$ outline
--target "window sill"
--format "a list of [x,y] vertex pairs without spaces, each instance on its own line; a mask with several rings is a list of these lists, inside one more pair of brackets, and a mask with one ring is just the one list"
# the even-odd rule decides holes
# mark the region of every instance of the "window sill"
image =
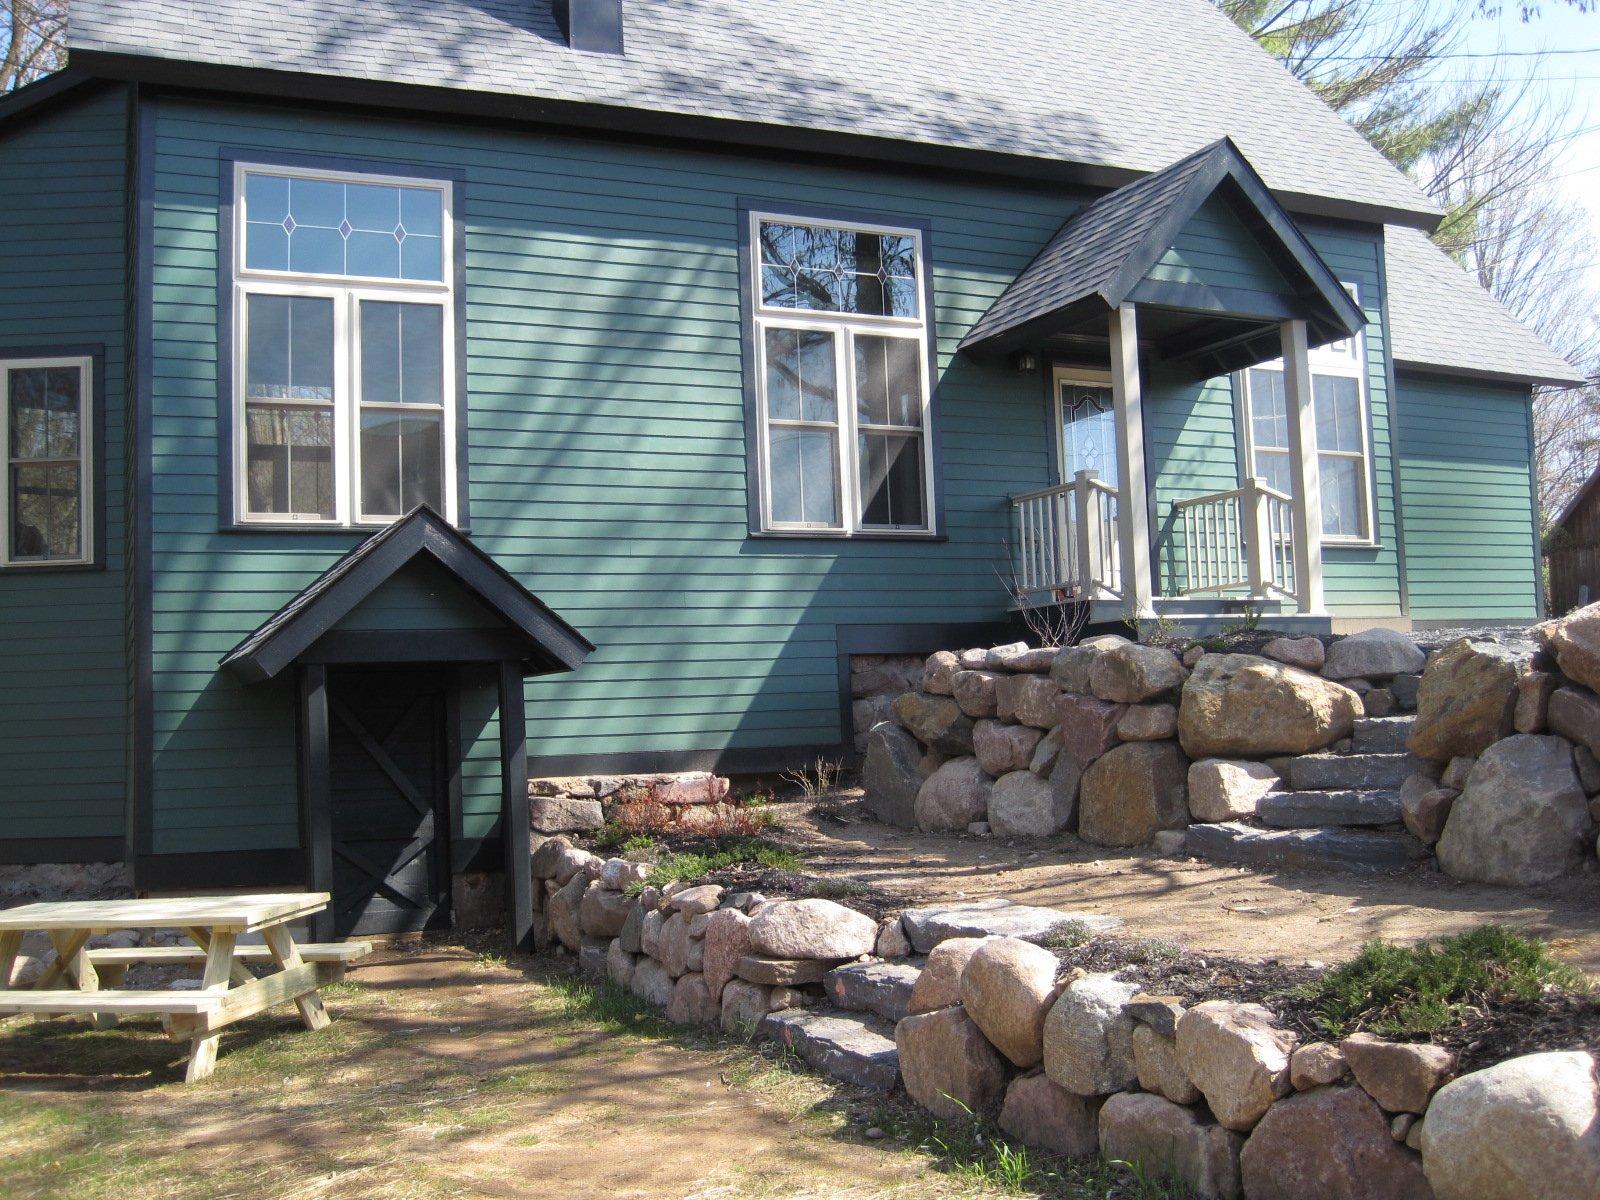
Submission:
[[[395,523],[349,525],[328,523],[292,522],[235,521],[219,523],[219,532],[248,534],[256,533],[353,534],[365,537],[385,530]],[[453,528],[464,534],[471,534],[469,524],[451,522]]]
[[949,540],[947,535],[936,531],[912,531],[904,532],[882,531],[862,531],[856,532],[838,531],[782,530],[751,530],[748,535],[751,539],[766,540],[823,540],[847,542],[871,541],[880,542],[945,542]]
[[101,572],[106,569],[104,562],[61,562],[57,563],[22,563],[0,564],[0,575],[17,576],[41,574],[48,575]]
[[1383,545],[1380,541],[1370,540],[1331,539],[1325,537],[1322,542],[1324,551],[1333,550],[1377,550],[1382,549]]

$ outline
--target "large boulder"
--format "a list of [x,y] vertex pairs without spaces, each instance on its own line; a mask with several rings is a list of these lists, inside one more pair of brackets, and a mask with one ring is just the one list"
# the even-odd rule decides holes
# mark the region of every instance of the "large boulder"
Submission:
[[1154,741],[1175,738],[1177,734],[1177,710],[1175,705],[1164,703],[1130,705],[1120,717],[1117,727],[1117,734],[1123,741]]
[[1079,836],[1086,841],[1103,846],[1131,846],[1148,842],[1158,830],[1185,828],[1188,823],[1187,782],[1189,762],[1177,744],[1171,742],[1126,743],[1113,748],[1094,762],[1083,775],[1079,797]]
[[1074,693],[1064,693],[1057,701],[1056,712],[1058,724],[1054,734],[1060,741],[1063,754],[1071,757],[1082,770],[1120,741],[1117,729],[1127,707]]
[[1547,710],[1547,724],[1550,731],[1588,749],[1591,754],[1600,754],[1600,696],[1587,690],[1573,687],[1562,687],[1552,693]]
[[1227,757],[1257,758],[1312,753],[1351,735],[1355,720],[1364,713],[1359,695],[1343,685],[1262,657],[1237,654],[1207,654],[1200,659],[1184,686],[1179,711],[1179,737],[1190,758]]
[[[1027,770],[1013,770],[996,781],[989,796],[988,819],[992,833],[1001,837],[1050,837],[1070,826],[1075,809],[1077,796],[1076,766],[1067,759],[1061,788]],[[1063,771],[1058,761],[1057,772]]]
[[1570,745],[1558,736],[1516,735],[1490,745],[1473,766],[1462,794],[1454,801],[1435,851],[1442,869],[1456,878],[1502,885],[1531,885],[1545,882],[1577,869],[1584,859],[1593,828],[1585,796],[1574,770]]
[[865,806],[881,822],[903,828],[914,828],[916,796],[923,782],[919,769],[923,747],[904,729],[894,722],[881,722],[870,730],[862,772]]
[[1086,1157],[1094,1154],[1098,1146],[1097,1116],[1099,1105],[1095,1098],[1081,1097],[1062,1089],[1040,1071],[1017,1076],[1009,1085],[997,1122],[1002,1131],[1023,1145],[1065,1157]]
[[1423,773],[1409,775],[1400,788],[1401,816],[1407,830],[1424,843],[1431,846],[1439,840],[1459,791],[1444,787]]
[[1202,1097],[1188,1077],[1177,1054],[1175,1038],[1159,1031],[1140,1021],[1135,1027],[1133,1035],[1134,1058],[1139,1084],[1145,1091],[1158,1094],[1175,1103],[1187,1105],[1197,1103]]
[[1010,772],[1028,770],[1036,747],[1043,736],[1041,731],[1025,726],[1003,724],[997,721],[985,719],[977,722],[974,729],[974,754],[986,773],[997,778]]
[[1201,822],[1221,822],[1253,817],[1262,798],[1280,789],[1281,779],[1271,766],[1259,762],[1210,758],[1193,763],[1188,770],[1188,805],[1192,819]]
[[772,903],[762,908],[751,918],[748,931],[750,945],[755,953],[772,958],[834,960],[852,958],[871,953],[877,938],[877,924],[872,918],[827,899],[802,899],[796,901]]
[[689,973],[677,978],[666,1015],[669,1021],[684,1024],[720,1024],[720,998],[711,996],[705,984],[703,974]]
[[1273,1027],[1271,1012],[1258,1005],[1209,1000],[1187,1010],[1177,1024],[1177,1051],[1186,1075],[1202,1093],[1220,1124],[1240,1132],[1249,1131],[1276,1101],[1290,1092],[1289,1060],[1295,1043],[1294,1034]]
[[551,932],[569,952],[577,953],[582,943],[582,933],[579,917],[579,910],[583,897],[592,882],[582,873],[575,875],[564,885],[551,895],[546,906]]
[[960,1006],[906,1017],[897,1024],[895,1034],[901,1076],[909,1097],[936,1116],[948,1120],[963,1120],[986,1111],[1002,1098],[1007,1076],[1005,1061]]
[[1134,1022],[1122,1009],[1139,991],[1135,984],[1121,982],[1109,975],[1090,974],[1073,981],[1062,992],[1047,1015],[1043,1032],[1043,1059],[1046,1076],[1068,1091],[1081,1096],[1103,1095],[1129,1089],[1138,1082],[1132,1043]]
[[972,718],[994,718],[997,710],[996,688],[999,681],[1006,677],[1003,673],[981,670],[963,670],[955,673],[951,679],[951,694],[963,713]]
[[[1389,1121],[1376,1103],[1357,1087],[1326,1087],[1292,1096],[1273,1105],[1250,1135],[1240,1158],[1243,1187],[1252,1200],[1433,1200],[1418,1157],[1398,1144],[1391,1133]],[[1475,1193],[1482,1200],[1493,1193]]]
[[1125,642],[1100,651],[1092,661],[1089,674],[1090,690],[1098,698],[1115,703],[1140,704],[1177,690],[1183,684],[1186,673],[1177,656],[1169,649],[1129,642]]
[[604,823],[603,807],[598,800],[563,796],[548,796],[536,795],[529,798],[529,812],[530,826],[534,831],[547,834],[571,832],[588,832],[600,829]]
[[1544,645],[1553,654],[1564,675],[1596,692],[1600,692],[1600,601],[1539,627],[1538,633]]
[[633,899],[621,892],[608,889],[597,883],[586,889],[580,900],[578,916],[581,933],[586,937],[609,939],[619,936],[633,905]]
[[938,651],[929,656],[925,661],[921,681],[921,689],[930,695],[949,696],[953,694],[953,676],[960,668],[958,655],[951,651]]
[[1265,657],[1296,667],[1310,671],[1320,671],[1326,661],[1326,650],[1321,640],[1313,635],[1297,638],[1275,637],[1261,647],[1260,652]]
[[954,699],[917,692],[908,692],[897,698],[894,704],[894,713],[899,722],[926,746],[942,754],[959,755],[971,753],[973,720],[963,712]]
[[1366,1033],[1357,1033],[1343,1040],[1340,1049],[1357,1083],[1387,1112],[1423,1114],[1434,1092],[1454,1075],[1457,1061],[1454,1053],[1441,1046],[1390,1042]]
[[993,782],[974,757],[960,757],[944,763],[921,784],[915,803],[916,826],[926,832],[963,832],[972,822],[985,820]]
[[640,956],[636,961],[629,987],[633,994],[657,1009],[666,1009],[673,999],[675,987],[674,979],[658,961],[648,956]]
[[969,959],[960,978],[960,996],[963,1007],[988,1040],[1016,1066],[1027,1069],[1042,1061],[1043,1024],[1056,996],[1055,976],[1060,964],[1054,955],[1041,947],[1013,938],[992,938],[981,944]]
[[708,916],[703,942],[702,970],[707,990],[713,999],[720,999],[724,987],[735,977],[739,961],[751,951],[749,928],[750,918],[735,908],[722,908]]
[[923,969],[913,985],[908,1007],[910,1013],[924,1013],[961,1003],[961,978],[970,959],[988,939],[979,937],[955,937],[941,942],[930,951]]
[[1391,629],[1375,628],[1335,641],[1329,649],[1321,673],[1326,679],[1341,680],[1358,678],[1387,679],[1398,674],[1410,674],[1423,671],[1427,656],[1408,635]]
[[1030,675],[1007,676],[996,685],[996,714],[1002,720],[1011,721],[1041,730],[1049,729],[1058,723],[1057,703],[1062,691],[1048,676]]
[[1202,1117],[1200,1112],[1152,1094],[1124,1093],[1108,1097],[1099,1114],[1100,1154],[1107,1159],[1133,1164],[1149,1177],[1175,1180],[1201,1198],[1232,1200],[1241,1194],[1239,1162],[1243,1138]]
[[1416,724],[1407,742],[1407,749],[1420,757],[1442,761],[1455,757],[1479,755],[1496,741],[1513,732],[1518,679],[1526,656],[1498,644],[1461,639],[1434,655],[1427,665],[1418,691]]
[[1420,1136],[1424,1169],[1437,1200],[1566,1200],[1600,1196],[1600,1082],[1595,1054],[1584,1052],[1550,1052],[1515,1058],[1461,1077],[1440,1088],[1429,1106]]

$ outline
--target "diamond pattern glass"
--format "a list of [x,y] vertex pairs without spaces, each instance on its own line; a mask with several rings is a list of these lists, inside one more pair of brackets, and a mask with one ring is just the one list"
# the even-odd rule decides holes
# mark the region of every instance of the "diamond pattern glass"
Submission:
[[245,175],[245,267],[251,270],[432,282],[443,280],[443,193],[429,188],[310,179],[251,171]]

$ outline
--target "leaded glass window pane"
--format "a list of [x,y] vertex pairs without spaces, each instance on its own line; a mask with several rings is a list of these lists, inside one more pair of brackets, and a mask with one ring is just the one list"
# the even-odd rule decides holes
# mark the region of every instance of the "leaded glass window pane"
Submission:
[[443,494],[443,442],[442,415],[404,412],[394,409],[364,409],[361,418],[361,510],[365,517],[396,517],[409,512],[421,503],[442,512]]
[[437,189],[373,183],[347,182],[248,172],[245,177],[245,267],[256,270],[432,282],[443,281],[443,196]]
[[1285,386],[1282,371],[1257,369],[1250,372],[1250,400],[1252,423],[1252,434],[1255,446],[1260,449],[1287,449],[1289,444]]
[[1355,378],[1329,375],[1313,375],[1318,450],[1362,453],[1363,439],[1359,383]]
[[1063,384],[1062,403],[1064,425],[1065,479],[1070,480],[1080,471],[1093,471],[1097,477],[1114,487],[1118,485],[1119,474],[1116,452],[1115,414],[1110,388]]
[[249,400],[308,401],[331,402],[334,396],[334,302],[327,298],[252,294],[246,301],[247,356],[246,373],[246,395]]
[[864,526],[905,528],[920,528],[925,526],[922,437],[916,434],[865,432],[859,436],[859,469],[863,509],[862,522]]
[[1366,535],[1363,527],[1362,476],[1362,459],[1340,456],[1319,456],[1319,467],[1321,478],[1323,517],[1324,536],[1358,538]]
[[857,420],[864,425],[892,426],[916,428],[922,425],[921,373],[918,359],[921,345],[914,339],[857,334],[854,340],[856,380]]
[[442,405],[444,398],[443,357],[443,310],[439,305],[372,301],[360,302],[361,347],[361,396],[363,403]]
[[890,234],[777,222],[760,222],[759,243],[763,304],[773,307],[874,316],[915,317],[920,313],[916,284],[916,240],[910,234]]
[[250,513],[331,519],[335,516],[335,492],[332,452],[334,437],[332,406],[292,407],[253,403],[246,408],[246,471],[247,509]]

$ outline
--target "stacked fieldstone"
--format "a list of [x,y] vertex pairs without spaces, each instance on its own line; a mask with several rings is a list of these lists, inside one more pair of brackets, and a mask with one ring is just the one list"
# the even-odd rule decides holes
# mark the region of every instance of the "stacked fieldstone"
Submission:
[[923,657],[916,655],[885,655],[868,654],[852,656],[850,660],[850,686],[854,747],[857,753],[865,753],[870,730],[876,725],[893,717],[893,703],[900,695],[919,687],[924,667]]
[[1590,1053],[1547,1053],[1518,1058],[1456,1079],[1455,1055],[1439,1046],[1391,1043],[1368,1035],[1302,1044],[1261,1005],[1148,995],[1112,974],[1066,973],[1041,943],[1068,921],[1105,929],[1114,921],[992,900],[908,910],[881,923],[829,900],[772,900],[707,885],[640,888],[645,868],[618,858],[604,861],[556,837],[540,845],[533,861],[542,901],[537,937],[576,953],[583,971],[630,989],[675,1020],[780,1041],[818,1071],[882,1093],[902,1084],[913,1101],[946,1120],[992,1115],[1008,1136],[1031,1147],[1072,1156],[1102,1155],[1181,1182],[1201,1197],[1289,1200],[1547,1200],[1600,1194],[1600,1065]]
[[1533,886],[1591,865],[1600,813],[1600,610],[1598,603],[1536,628],[1534,644],[1523,648],[1461,638],[1430,657],[1419,688],[1417,722],[1407,745],[1424,763],[1401,787],[1402,807],[1407,828],[1434,847],[1441,868],[1454,877],[1493,884]]
[[690,773],[533,778],[529,781],[530,825],[535,833],[544,835],[590,832],[600,829],[610,817],[617,804],[658,804],[676,812],[680,823],[693,826],[697,819],[708,819],[716,815],[729,793],[730,780],[705,772]]

